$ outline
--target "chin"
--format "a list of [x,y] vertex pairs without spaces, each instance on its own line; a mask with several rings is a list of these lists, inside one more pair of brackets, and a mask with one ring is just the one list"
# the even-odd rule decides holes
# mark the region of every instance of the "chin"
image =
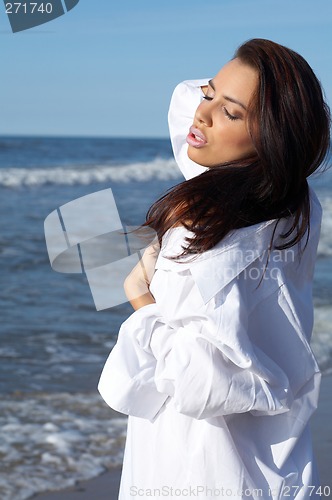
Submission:
[[208,168],[211,166],[206,163],[203,158],[200,158],[201,155],[197,154],[197,152],[196,150],[192,151],[193,148],[190,146],[189,145],[187,154],[188,158],[197,164],[204,167]]

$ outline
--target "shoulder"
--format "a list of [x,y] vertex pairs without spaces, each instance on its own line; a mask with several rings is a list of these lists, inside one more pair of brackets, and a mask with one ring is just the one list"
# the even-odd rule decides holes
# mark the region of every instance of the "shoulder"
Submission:
[[189,269],[205,304],[220,292],[227,293],[228,285],[236,281],[257,303],[284,285],[291,285],[300,290],[303,285],[312,281],[312,274],[316,258],[322,210],[318,199],[312,188],[310,192],[311,208],[311,228],[307,245],[304,248],[306,237],[302,239],[301,243],[283,251],[270,248],[272,238],[287,232],[293,222],[292,218],[274,219],[231,231],[228,235],[213,248],[203,253],[181,259],[181,264],[167,257],[180,254],[186,244],[186,237],[193,237],[192,233],[182,226],[175,227],[167,231],[164,236],[161,250],[157,262],[156,267],[177,272],[185,269]]

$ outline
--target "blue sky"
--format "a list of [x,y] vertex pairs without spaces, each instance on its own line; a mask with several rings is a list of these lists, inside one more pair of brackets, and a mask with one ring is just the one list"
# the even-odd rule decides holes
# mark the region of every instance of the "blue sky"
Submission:
[[0,59],[1,63],[0,134],[14,135],[102,136],[151,137],[167,137],[167,112],[170,96],[176,84],[185,79],[211,77],[231,58],[236,47],[249,38],[267,38],[283,44],[301,53],[311,65],[323,84],[328,101],[332,105],[332,0],[213,0],[209,1],[169,0],[165,3],[154,0],[133,0],[117,2],[110,0],[80,0],[79,4],[65,15],[53,21],[33,29],[13,34],[4,10],[0,11]]

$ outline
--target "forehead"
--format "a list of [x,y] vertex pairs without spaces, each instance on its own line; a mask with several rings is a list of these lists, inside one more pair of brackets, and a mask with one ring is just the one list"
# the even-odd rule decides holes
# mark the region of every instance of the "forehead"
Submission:
[[230,96],[242,102],[247,106],[258,84],[258,74],[256,70],[243,63],[238,59],[233,59],[224,66],[221,69],[213,79],[213,82],[217,93],[220,92],[224,95]]

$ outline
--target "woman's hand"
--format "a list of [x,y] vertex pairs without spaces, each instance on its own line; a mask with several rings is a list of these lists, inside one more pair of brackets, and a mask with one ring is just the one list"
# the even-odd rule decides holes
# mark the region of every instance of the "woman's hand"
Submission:
[[135,310],[149,304],[155,303],[155,300],[149,289],[149,286],[155,270],[155,265],[160,249],[158,242],[147,247],[141,259],[124,281],[124,287],[125,293],[129,301]]

